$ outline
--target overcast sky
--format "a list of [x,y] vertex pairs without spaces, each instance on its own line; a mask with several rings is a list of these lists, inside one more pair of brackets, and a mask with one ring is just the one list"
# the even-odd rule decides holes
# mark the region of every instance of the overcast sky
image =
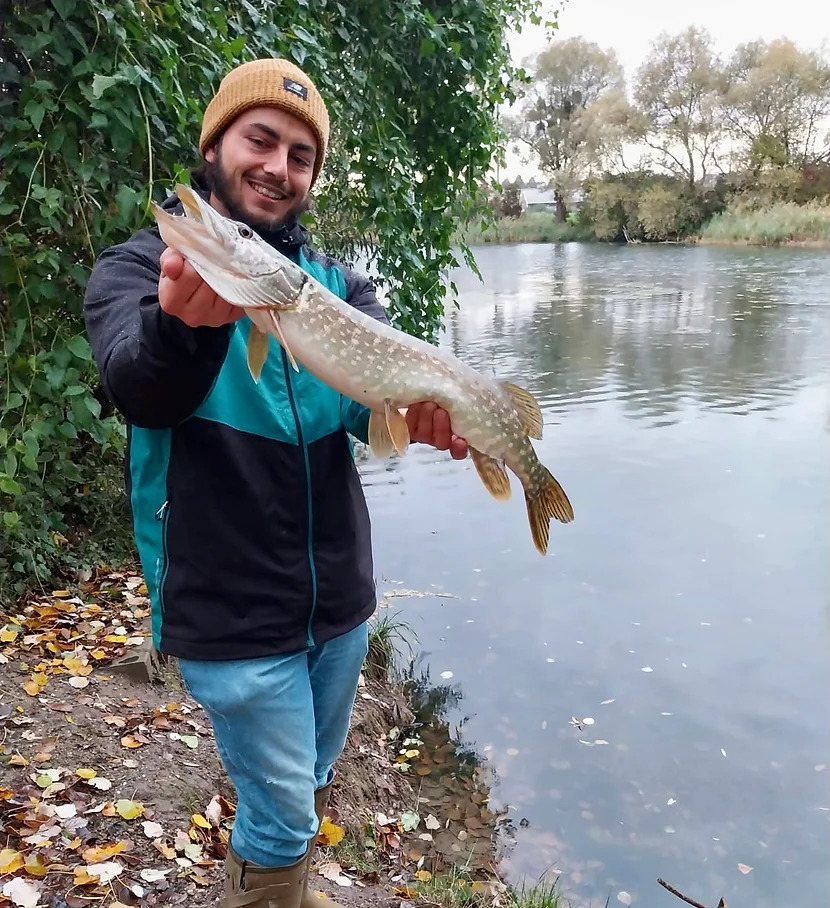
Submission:
[[[769,40],[786,37],[803,49],[818,49],[823,42],[830,48],[830,8],[825,0],[788,0],[774,4],[768,0],[696,0],[692,3],[673,3],[669,0],[569,0],[561,5],[557,0],[548,0],[549,10],[560,6],[559,27],[554,34],[554,42],[576,36],[598,43],[604,49],[613,48],[625,70],[626,78],[631,83],[638,68],[648,53],[651,44],[661,32],[677,33],[691,24],[708,29],[719,52],[727,56],[737,44],[758,39]],[[527,55],[536,54],[546,46],[542,28],[529,27],[510,41],[515,62],[522,62]],[[515,156],[508,155],[508,177],[513,178],[517,169]]]

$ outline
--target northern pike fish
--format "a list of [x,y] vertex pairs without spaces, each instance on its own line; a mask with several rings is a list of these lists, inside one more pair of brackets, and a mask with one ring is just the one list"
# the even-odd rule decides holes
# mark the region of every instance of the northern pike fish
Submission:
[[562,487],[538,458],[530,439],[542,438],[543,416],[532,393],[510,382],[491,380],[444,350],[380,322],[342,300],[266,242],[250,226],[224,216],[190,188],[179,183],[175,190],[184,207],[184,215],[173,215],[154,204],[152,208],[164,243],[180,253],[220,298],[244,309],[252,323],[248,344],[248,366],[257,382],[268,353],[269,335],[278,339],[295,370],[301,366],[344,396],[370,408],[368,439],[371,452],[380,457],[405,453],[411,439],[402,409],[423,401],[433,402],[448,412],[453,433],[466,440],[474,466],[488,491],[498,500],[510,499],[509,467],[523,485],[533,544],[542,555],[547,552],[551,517],[568,524],[573,518],[573,509]]

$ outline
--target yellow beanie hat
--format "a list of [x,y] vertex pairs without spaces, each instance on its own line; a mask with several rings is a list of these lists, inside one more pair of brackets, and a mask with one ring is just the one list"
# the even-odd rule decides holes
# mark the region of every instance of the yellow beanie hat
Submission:
[[316,180],[323,164],[329,137],[329,116],[324,102],[312,80],[297,66],[284,58],[266,58],[246,62],[229,72],[222,80],[217,92],[205,110],[199,144],[200,153],[204,153],[226,127],[244,110],[258,106],[271,106],[280,108],[307,124],[316,136],[318,149],[313,168],[312,185]]

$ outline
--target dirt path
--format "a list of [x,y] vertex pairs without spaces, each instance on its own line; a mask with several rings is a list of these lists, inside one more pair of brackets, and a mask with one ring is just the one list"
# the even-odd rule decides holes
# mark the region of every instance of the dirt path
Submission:
[[[140,576],[118,572],[91,579],[79,589],[51,592],[0,616],[0,823],[0,904],[62,908],[175,905],[218,906],[222,894],[222,867],[233,818],[234,792],[221,766],[205,714],[183,689],[174,666],[163,665],[152,683],[132,679],[116,669],[119,660],[143,650],[149,606]],[[496,885],[489,870],[496,819],[487,808],[487,790],[474,776],[453,765],[451,743],[444,727],[417,728],[398,686],[364,679],[359,691],[347,749],[339,763],[330,819],[322,831],[313,887],[345,905],[379,908],[417,899],[416,887],[455,863],[465,865],[479,888]]]

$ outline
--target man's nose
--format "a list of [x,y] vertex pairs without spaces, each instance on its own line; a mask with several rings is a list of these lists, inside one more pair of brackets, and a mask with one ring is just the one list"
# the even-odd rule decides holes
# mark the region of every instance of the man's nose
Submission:
[[287,162],[287,150],[279,147],[272,152],[264,163],[264,170],[278,181],[282,182],[287,180],[288,171]]

